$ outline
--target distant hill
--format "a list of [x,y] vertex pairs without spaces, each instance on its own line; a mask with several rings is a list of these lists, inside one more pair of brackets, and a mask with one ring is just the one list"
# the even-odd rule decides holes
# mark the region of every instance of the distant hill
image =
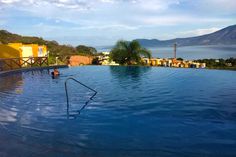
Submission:
[[165,40],[151,39],[152,40],[146,39],[137,39],[143,47],[155,47],[160,46],[158,47],[165,46],[173,46],[174,43],[177,43],[179,47],[180,46],[187,46],[206,45],[220,45],[222,44],[227,45],[236,44],[236,25],[231,25],[233,26],[230,26],[215,32],[210,34],[194,37],[182,38],[178,38],[169,40]]

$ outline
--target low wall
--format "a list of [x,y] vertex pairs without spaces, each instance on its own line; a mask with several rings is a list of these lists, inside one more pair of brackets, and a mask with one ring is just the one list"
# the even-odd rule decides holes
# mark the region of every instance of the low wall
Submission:
[[70,66],[74,66],[87,65],[92,64],[93,57],[89,56],[85,56],[75,55],[76,56],[71,56],[69,61],[70,65]]

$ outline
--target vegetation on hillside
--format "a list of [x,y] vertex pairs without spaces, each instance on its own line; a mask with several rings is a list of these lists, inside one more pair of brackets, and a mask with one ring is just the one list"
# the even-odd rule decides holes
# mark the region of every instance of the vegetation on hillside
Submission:
[[120,65],[124,65],[141,64],[141,62],[142,64],[141,59],[142,56],[146,57],[151,58],[151,52],[148,50],[142,47],[141,46],[138,41],[135,40],[130,42],[121,40],[122,41],[118,41],[112,50],[111,49],[110,58],[113,60],[117,63],[122,64]]
[[49,53],[49,59],[50,63],[55,63],[55,58],[58,57],[58,59],[62,62],[66,63],[67,62],[67,58],[72,55],[93,55],[97,52],[95,48],[82,45],[75,47],[74,47],[70,45],[61,45],[55,41],[50,41],[42,39],[44,38],[36,37],[21,36],[19,35],[10,33],[10,32],[4,30],[0,30],[0,44],[17,43],[17,42],[25,44],[33,44],[46,45],[48,49]]
[[97,51],[94,47],[90,47],[82,45],[80,45],[76,47],[76,51],[80,54],[89,55],[93,55],[97,53]]
[[231,58],[227,59],[203,59],[195,60],[196,62],[205,63],[206,63],[207,68],[216,69],[236,69],[236,58]]

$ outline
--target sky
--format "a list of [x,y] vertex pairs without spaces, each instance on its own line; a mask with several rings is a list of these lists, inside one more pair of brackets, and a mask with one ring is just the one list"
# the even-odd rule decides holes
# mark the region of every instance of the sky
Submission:
[[42,37],[48,40],[55,40],[62,44],[67,44],[75,46],[82,44],[92,46],[101,46],[114,45],[117,40],[130,40],[143,38],[150,39],[158,39],[163,40],[181,37],[189,37],[211,33],[228,26],[236,24],[236,4],[235,0],[0,0],[0,28],[16,34]]

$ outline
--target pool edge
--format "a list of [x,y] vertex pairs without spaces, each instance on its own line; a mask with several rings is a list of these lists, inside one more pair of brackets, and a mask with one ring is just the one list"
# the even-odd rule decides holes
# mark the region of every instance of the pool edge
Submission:
[[56,67],[59,68],[67,68],[70,66],[66,65],[51,65],[53,66],[38,67],[24,68],[12,70],[4,71],[0,72],[0,76],[8,75],[9,74],[22,72],[34,70],[39,70],[48,69],[52,69]]

